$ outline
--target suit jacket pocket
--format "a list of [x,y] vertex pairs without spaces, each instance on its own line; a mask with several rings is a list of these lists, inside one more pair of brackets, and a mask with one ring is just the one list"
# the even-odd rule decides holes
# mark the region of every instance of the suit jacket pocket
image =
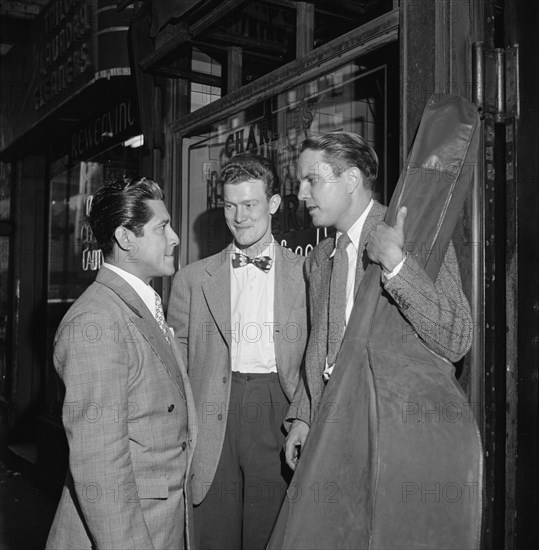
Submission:
[[169,484],[166,476],[161,476],[159,477],[154,477],[136,478],[136,482],[139,499],[167,499],[169,491]]

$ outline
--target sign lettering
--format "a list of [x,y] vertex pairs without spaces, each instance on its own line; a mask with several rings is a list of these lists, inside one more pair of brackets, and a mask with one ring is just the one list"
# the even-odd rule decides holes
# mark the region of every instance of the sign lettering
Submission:
[[71,135],[70,148],[70,158],[75,159],[84,157],[86,153],[95,147],[104,145],[107,141],[111,141],[117,136],[135,127],[136,121],[136,108],[131,100],[127,100],[114,105],[105,112],[101,113]]
[[34,44],[33,55],[35,66],[39,68],[37,82],[34,91],[34,109],[38,110],[61,93],[73,82],[89,70],[92,63],[89,43],[91,26],[88,3],[77,0],[57,0],[47,5],[47,11],[44,16],[43,27],[40,37]]

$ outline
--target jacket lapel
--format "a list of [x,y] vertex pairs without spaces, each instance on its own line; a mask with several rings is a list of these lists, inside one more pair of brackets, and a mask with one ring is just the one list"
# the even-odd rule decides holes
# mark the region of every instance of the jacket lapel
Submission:
[[[300,286],[298,283],[298,279],[303,276],[302,270],[296,269],[292,269],[293,264],[291,260],[285,257],[285,250],[281,246],[276,244],[274,247],[275,253],[275,260],[274,299],[274,317],[275,329],[282,332],[288,321],[292,310],[292,306],[298,298],[297,290]],[[282,350],[280,344],[281,338],[274,338],[277,365],[282,365],[286,364],[282,355]]]
[[[178,363],[172,350],[172,346],[167,342],[157,323],[150,312],[148,315],[143,315],[142,318],[133,317],[132,320],[139,330],[140,333],[146,338],[156,355],[157,355],[168,374],[173,381],[181,395],[185,398],[184,386]],[[174,339],[170,337],[171,342]]]
[[311,268],[309,284],[318,289],[329,288],[332,267],[331,256],[334,246],[335,238],[328,238],[320,243],[317,253],[317,257]]
[[119,275],[106,268],[102,268],[98,273],[95,281],[106,286],[116,293],[130,309],[134,314],[129,318],[138,331],[133,331],[131,338],[135,340],[140,333],[151,347],[177,388],[180,394],[185,398],[184,391],[184,385],[181,376],[178,364],[173,354],[171,347],[166,340],[156,320],[134,289],[123,279]]
[[358,249],[358,255],[356,267],[356,273],[354,287],[354,296],[356,296],[365,271],[370,262],[366,250],[366,246],[368,238],[371,232],[380,221],[383,221],[386,209],[386,207],[375,201],[365,221],[361,234]]
[[334,248],[334,238],[330,238],[320,243],[320,247],[316,263],[312,267],[310,277],[310,285],[318,291],[322,293],[316,298],[321,300],[323,295],[324,296],[328,297],[332,267],[331,254]]
[[275,280],[274,319],[281,327],[286,324],[291,313],[291,306],[297,299],[298,279],[303,276],[301,270],[296,269],[292,269],[293,263],[285,257],[285,253],[280,245],[275,245]]
[[230,276],[230,256],[233,251],[232,242],[228,247],[217,256],[212,257],[208,262],[206,269],[208,277],[202,284],[202,291],[205,297],[207,305],[216,325],[227,345],[230,349],[231,341],[231,331]]
[[329,294],[331,274],[332,267],[331,254],[334,248],[334,238],[328,238],[320,243],[317,252],[316,262],[314,262],[310,272],[309,285],[310,303],[313,314],[312,319],[313,327],[312,332],[314,332],[317,345],[318,364],[324,362],[327,354],[328,307],[329,303]]

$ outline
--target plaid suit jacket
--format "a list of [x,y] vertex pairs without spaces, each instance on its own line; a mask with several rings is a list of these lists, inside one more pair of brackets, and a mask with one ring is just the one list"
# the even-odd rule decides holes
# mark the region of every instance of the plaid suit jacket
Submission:
[[185,482],[197,436],[196,418],[192,394],[179,349],[168,344],[154,317],[134,290],[119,276],[106,268],[101,268],[95,281],[72,306],[62,321],[55,338],[54,363],[66,390],[62,416],[69,446],[69,471],[47,544],[50,550],[88,548],[111,549],[176,549],[184,547],[186,496],[189,500],[189,484]]

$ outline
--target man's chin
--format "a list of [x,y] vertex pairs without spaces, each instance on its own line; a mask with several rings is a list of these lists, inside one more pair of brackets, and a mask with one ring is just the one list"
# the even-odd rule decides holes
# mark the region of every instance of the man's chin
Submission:
[[317,209],[312,209],[314,210],[309,210],[309,214],[311,219],[312,224],[316,227],[322,227],[323,225],[320,219],[319,213]]
[[175,267],[174,262],[174,258],[172,257],[168,258],[168,256],[163,267],[163,275],[161,276],[169,276],[174,274],[176,270]]
[[315,216],[312,216],[311,214],[311,221],[314,227],[315,226],[317,228],[325,227],[325,226],[322,221]]
[[234,241],[235,241],[235,245],[241,250],[247,249],[256,244],[256,241],[254,242],[250,240],[243,239],[239,239],[235,238]]

